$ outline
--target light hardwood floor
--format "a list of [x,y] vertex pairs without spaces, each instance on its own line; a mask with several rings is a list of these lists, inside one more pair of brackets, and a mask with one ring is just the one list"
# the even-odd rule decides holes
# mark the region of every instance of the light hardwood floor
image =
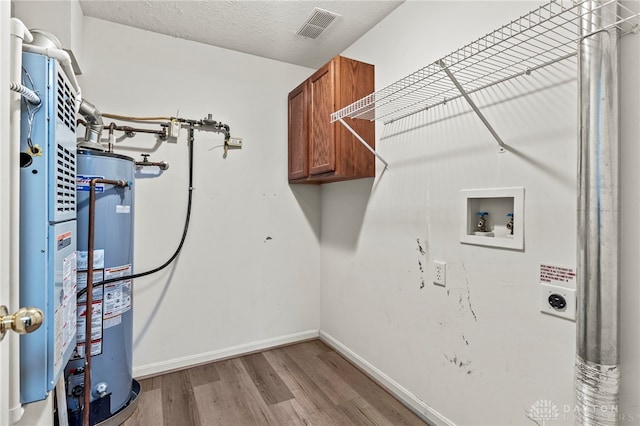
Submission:
[[142,380],[142,391],[136,412],[125,422],[124,426],[186,426],[313,425],[425,425],[421,420],[384,390],[321,341],[315,340],[232,359],[199,366]]

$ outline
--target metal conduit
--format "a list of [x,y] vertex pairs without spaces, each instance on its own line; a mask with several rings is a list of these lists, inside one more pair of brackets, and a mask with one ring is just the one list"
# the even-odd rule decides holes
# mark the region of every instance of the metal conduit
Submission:
[[21,94],[27,101],[36,106],[40,104],[41,100],[39,96],[32,90],[19,83],[11,81],[10,84],[10,90]]
[[[576,369],[575,384],[577,425],[618,425],[618,396],[620,376],[619,368],[618,335],[619,278],[618,272],[619,222],[619,198],[618,75],[617,32],[615,28],[608,31],[597,31],[615,21],[618,6],[616,1],[604,6],[604,1],[596,0],[583,4],[586,13],[581,21],[583,34],[596,33],[583,39],[579,46],[579,105],[580,109],[578,183],[578,203],[577,292],[578,296]],[[598,13],[587,13],[598,8]]]

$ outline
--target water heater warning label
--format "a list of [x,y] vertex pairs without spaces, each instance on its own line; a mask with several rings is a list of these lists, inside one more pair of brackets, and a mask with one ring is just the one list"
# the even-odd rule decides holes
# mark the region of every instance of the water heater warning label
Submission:
[[[131,280],[124,280],[109,284],[104,285],[104,320],[112,318],[120,315],[130,310],[132,305],[131,290]],[[119,267],[106,268],[104,276],[105,280],[114,278],[125,277],[131,275],[132,269],[132,264],[117,266]],[[114,321],[107,324],[117,325]]]
[[[103,302],[100,300],[92,302],[91,323],[91,355],[94,356],[102,353],[103,318],[102,319],[103,309]],[[86,303],[79,303],[77,309],[77,315],[76,354],[79,357],[83,357],[85,350],[85,336],[87,313]]]
[[[95,270],[104,268],[104,249],[96,249],[93,253],[93,269]],[[88,251],[77,251],[77,269],[80,271],[86,271],[88,264]]]
[[[55,332],[54,369],[55,373],[62,370],[65,360],[64,356],[68,348],[73,342],[76,335],[77,308],[76,301],[77,286],[76,275],[76,253],[74,252],[63,259],[63,273],[62,287],[59,294],[59,305],[56,306],[55,313],[55,324],[54,328]],[[70,232],[61,235],[69,234],[69,238],[71,234]]]
[[[56,239],[57,241],[57,250],[59,251],[63,249],[71,244],[71,238],[72,234],[70,231],[62,234],[57,235]],[[75,253],[74,255],[74,262],[75,260]]]
[[571,286],[575,286],[576,273],[574,268],[571,268],[558,266],[541,264],[540,267],[540,282],[548,283],[556,285],[564,286],[566,287],[568,283]]

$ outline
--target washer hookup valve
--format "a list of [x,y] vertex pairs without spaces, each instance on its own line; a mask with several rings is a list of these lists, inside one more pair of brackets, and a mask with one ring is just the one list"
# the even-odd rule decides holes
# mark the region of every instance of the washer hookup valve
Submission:
[[477,224],[477,231],[480,232],[487,232],[487,221],[486,217],[490,213],[482,211],[479,211],[475,214],[480,217],[479,218]]
[[514,221],[513,223],[514,214],[512,213],[508,213],[507,216],[508,217],[510,218],[508,223],[507,223],[506,227],[509,231],[509,234],[512,235],[514,234]]

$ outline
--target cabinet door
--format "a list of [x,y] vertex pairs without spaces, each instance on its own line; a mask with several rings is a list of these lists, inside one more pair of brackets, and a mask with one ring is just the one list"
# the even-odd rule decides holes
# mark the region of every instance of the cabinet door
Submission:
[[309,103],[310,107],[309,126],[309,175],[315,175],[335,171],[336,164],[335,157],[335,144],[334,123],[330,123],[330,114],[335,111],[335,82],[334,61],[331,61],[316,72],[309,80]]
[[307,103],[307,97],[306,82],[305,82],[292,91],[288,97],[288,176],[289,180],[304,178],[308,176],[307,145],[308,130]]

